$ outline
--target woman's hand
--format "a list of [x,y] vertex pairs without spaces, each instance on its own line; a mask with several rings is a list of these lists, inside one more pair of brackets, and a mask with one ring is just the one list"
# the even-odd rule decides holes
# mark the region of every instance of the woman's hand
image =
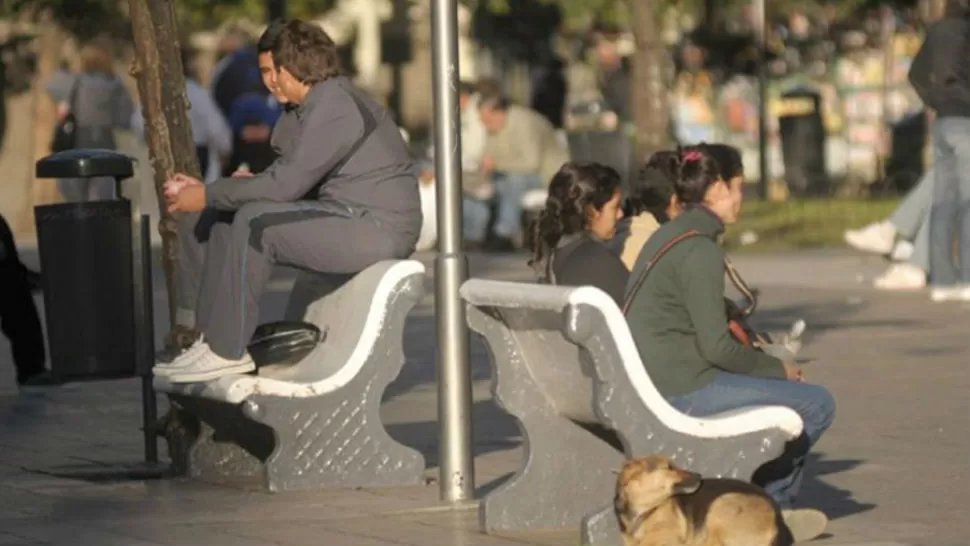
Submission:
[[789,381],[796,382],[804,382],[804,375],[801,367],[794,363],[788,362],[784,362],[783,365],[786,373],[786,377]]

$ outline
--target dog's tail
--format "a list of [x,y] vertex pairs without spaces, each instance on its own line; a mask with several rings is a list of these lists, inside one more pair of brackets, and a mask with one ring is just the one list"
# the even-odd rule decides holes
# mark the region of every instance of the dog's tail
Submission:
[[771,546],[794,546],[795,541],[791,531],[784,520],[784,519],[780,510],[776,511],[775,520],[775,524],[778,532]]

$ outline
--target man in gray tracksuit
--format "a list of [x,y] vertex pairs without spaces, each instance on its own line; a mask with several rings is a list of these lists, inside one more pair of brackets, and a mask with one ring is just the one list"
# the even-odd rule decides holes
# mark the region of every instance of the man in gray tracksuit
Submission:
[[269,89],[291,106],[276,125],[271,142],[281,156],[264,173],[220,179],[208,185],[180,174],[165,184],[169,208],[180,220],[180,244],[197,247],[183,254],[201,256],[198,246],[204,246],[204,261],[188,259],[180,275],[180,296],[197,294],[195,325],[202,333],[200,340],[170,362],[157,364],[153,372],[174,382],[206,381],[229,373],[245,373],[255,368],[245,348],[257,326],[259,299],[276,263],[327,273],[356,273],[381,260],[407,258],[413,251],[422,222],[417,180],[412,171],[411,156],[395,123],[383,108],[339,74],[335,45],[321,28],[295,19],[271,25],[262,41],[270,43],[260,55],[261,71]]

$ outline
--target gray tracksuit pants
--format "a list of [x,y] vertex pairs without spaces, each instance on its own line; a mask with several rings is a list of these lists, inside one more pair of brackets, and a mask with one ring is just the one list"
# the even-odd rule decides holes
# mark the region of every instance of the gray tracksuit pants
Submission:
[[337,202],[315,201],[299,201],[292,203],[264,202],[247,203],[235,212],[224,212],[208,209],[202,213],[179,215],[179,269],[176,279],[180,324],[199,327],[212,350],[224,358],[238,359],[242,356],[258,324],[260,298],[270,278],[274,263],[325,273],[356,273],[381,260],[407,258],[413,251],[416,238],[384,225],[368,211],[355,209]]

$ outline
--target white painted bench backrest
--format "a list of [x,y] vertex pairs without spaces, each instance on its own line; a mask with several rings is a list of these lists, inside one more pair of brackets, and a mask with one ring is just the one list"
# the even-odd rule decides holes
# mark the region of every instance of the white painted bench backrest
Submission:
[[[612,361],[604,356],[612,349],[620,354],[623,370],[615,375],[630,381],[643,404],[669,429],[693,436],[714,438],[739,434],[774,425],[797,437],[803,425],[797,414],[788,408],[774,407],[753,407],[699,419],[683,414],[670,405],[653,384],[641,359],[627,323],[620,310],[609,295],[593,286],[569,287],[471,279],[462,286],[461,297],[471,305],[484,309],[491,308],[498,313],[509,330],[509,337],[521,351],[521,357],[545,392],[547,397],[562,414],[580,422],[596,422],[593,405],[591,364]],[[600,343],[587,344],[589,359],[582,357],[577,346],[564,337],[563,321],[574,314],[588,311],[601,313],[611,335]],[[613,349],[604,345],[611,342],[616,345]],[[572,307],[574,313],[563,313]]]

